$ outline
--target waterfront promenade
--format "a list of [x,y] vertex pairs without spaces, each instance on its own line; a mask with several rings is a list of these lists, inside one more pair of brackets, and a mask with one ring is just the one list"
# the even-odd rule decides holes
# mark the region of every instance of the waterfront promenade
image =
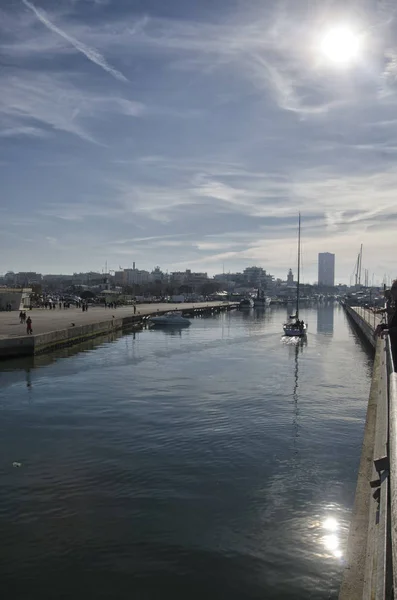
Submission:
[[32,320],[33,335],[26,335],[26,325],[20,323],[18,311],[0,313],[0,358],[4,359],[14,357],[31,355],[49,351],[58,347],[73,345],[91,338],[108,334],[129,327],[139,327],[144,317],[173,310],[198,313],[214,310],[227,310],[236,304],[225,302],[204,302],[200,303],[162,304],[145,304],[137,305],[135,315],[133,305],[116,308],[92,307],[83,312],[81,308],[59,309],[35,309],[27,311]]
[[[113,317],[117,319],[134,316],[134,311],[132,306],[123,306],[116,309],[112,308],[106,308],[102,307],[90,307],[87,312],[83,312],[81,308],[58,309],[51,309],[53,310],[38,308],[26,311],[27,316],[31,317],[32,321],[33,335],[47,333],[57,330],[71,327],[73,322],[76,326],[92,324],[97,322],[112,321]],[[217,302],[204,302],[206,303],[162,304],[138,304],[136,308],[136,316],[145,316],[153,313],[174,310],[190,310],[196,307],[218,307],[224,304]],[[0,312],[0,338],[22,336],[26,334],[26,325],[19,323],[19,312],[14,311],[12,312]]]

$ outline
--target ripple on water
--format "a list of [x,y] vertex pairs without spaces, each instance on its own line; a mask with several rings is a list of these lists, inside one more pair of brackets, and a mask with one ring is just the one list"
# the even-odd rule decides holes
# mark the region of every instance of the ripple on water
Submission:
[[[81,354],[66,351],[31,362],[18,361],[0,371],[0,475],[2,483],[0,514],[4,560],[0,566],[1,581],[19,597],[79,597],[112,598],[157,598],[161,595],[196,598],[208,597],[289,599],[336,598],[341,574],[369,389],[370,362],[361,345],[356,342],[340,311],[309,309],[303,317],[309,322],[310,332],[306,345],[281,342],[280,326],[286,315],[280,310],[249,314],[235,313],[194,321],[189,329],[170,335],[160,330],[136,333],[101,344],[89,343]],[[16,459],[23,464],[18,470],[11,465]]]

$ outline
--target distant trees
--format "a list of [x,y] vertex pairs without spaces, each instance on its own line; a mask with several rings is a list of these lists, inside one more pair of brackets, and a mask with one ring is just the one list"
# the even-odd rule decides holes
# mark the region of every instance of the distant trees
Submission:
[[87,290],[84,290],[80,295],[80,296],[83,300],[87,300],[95,298],[96,295],[91,291]]
[[200,286],[200,291],[203,296],[209,296],[215,293],[220,291],[221,287],[221,286],[218,282],[209,280],[209,281],[205,283]]

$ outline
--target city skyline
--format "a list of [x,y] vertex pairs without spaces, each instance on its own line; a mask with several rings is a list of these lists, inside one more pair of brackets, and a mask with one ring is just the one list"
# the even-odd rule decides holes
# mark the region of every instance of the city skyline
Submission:
[[[11,273],[16,275],[24,272],[36,273],[42,276],[57,276],[64,275],[68,277],[73,275],[77,275],[83,273],[90,273],[100,275],[112,275],[119,271],[131,271],[135,269],[139,272],[154,273],[158,268],[164,274],[169,275],[181,271],[177,269],[168,269],[157,264],[148,266],[140,265],[135,266],[135,263],[124,267],[112,268],[112,266],[106,264],[102,267],[85,270],[74,269],[70,271],[58,272],[48,272],[38,269],[31,271],[27,271],[19,269],[15,270],[9,269],[0,272],[0,279]],[[288,277],[288,271],[291,271],[295,279],[297,271],[297,265],[291,267],[285,272],[278,273],[271,269],[258,265],[246,263],[240,271],[234,271],[226,270],[222,264],[222,271],[218,270],[210,271],[205,271],[197,266],[197,269],[182,269],[182,272],[187,271],[206,273],[210,279],[217,275],[240,274],[251,267],[262,269],[276,279],[287,281]],[[320,279],[319,275],[320,269],[319,261],[321,256],[327,255],[333,258],[333,268],[332,277],[334,284],[329,282],[325,285],[352,285],[354,281],[353,275],[350,275],[349,281],[344,281],[336,276],[335,271],[335,253],[324,252],[318,253],[316,263],[317,277],[312,280],[307,280],[301,266],[301,283],[316,284],[320,283]],[[394,276],[386,273],[382,275],[368,274],[368,280],[370,285],[379,286],[385,284],[390,285],[395,278]],[[364,274],[364,268],[362,272]]]
[[[309,3],[305,0],[231,2],[203,0],[198,3],[152,1],[147,8],[141,2],[122,0],[5,0],[2,4],[2,57],[0,112],[0,172],[3,193],[0,211],[0,270],[55,272],[89,271],[107,263],[114,269],[131,266],[133,261],[147,271],[160,262],[170,271],[189,268],[215,274],[224,271],[236,272],[253,263],[283,278],[291,267],[296,272],[297,214],[302,212],[303,281],[317,281],[317,254],[323,251],[338,252],[336,283],[349,283],[360,244],[364,243],[363,266],[376,281],[397,276],[394,264],[396,209],[395,133],[397,128],[396,43],[395,25],[397,7],[389,6],[386,19],[383,6],[368,1],[348,13],[343,2]],[[336,65],[326,29],[342,21],[359,33],[360,53]]]

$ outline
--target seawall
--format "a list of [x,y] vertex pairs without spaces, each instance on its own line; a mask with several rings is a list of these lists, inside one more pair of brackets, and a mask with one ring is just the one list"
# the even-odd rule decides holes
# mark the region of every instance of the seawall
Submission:
[[[204,303],[172,305],[154,305],[139,306],[136,314],[131,314],[132,308],[103,311],[95,309],[84,314],[79,311],[45,311],[32,313],[33,327],[34,332],[40,330],[33,335],[17,335],[13,334],[0,336],[0,359],[5,359],[42,354],[60,348],[80,343],[99,336],[105,336],[117,331],[131,329],[139,329],[150,316],[160,315],[172,310],[179,310],[186,313],[190,316],[207,312],[216,312],[233,308],[236,304],[220,302]],[[12,331],[18,327],[25,327],[15,323],[15,316],[12,321],[5,325]]]
[[372,378],[367,410],[356,489],[346,552],[346,563],[338,600],[368,600],[377,598],[387,600],[391,598],[390,536],[388,524],[390,520],[389,509],[389,467],[388,444],[389,418],[388,400],[392,399],[389,393],[390,365],[390,346],[387,338],[375,337],[374,332],[380,320],[374,313],[362,307],[352,307],[344,305],[345,310],[352,325],[374,352],[374,360]]

